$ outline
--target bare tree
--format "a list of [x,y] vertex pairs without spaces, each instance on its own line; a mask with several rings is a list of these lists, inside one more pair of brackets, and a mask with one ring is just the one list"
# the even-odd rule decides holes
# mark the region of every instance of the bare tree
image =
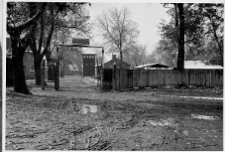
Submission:
[[125,51],[124,49],[125,54],[124,56],[126,61],[132,66],[135,66],[140,65],[145,63],[146,51],[146,47],[145,45],[133,44],[129,49],[128,47]]
[[100,28],[103,36],[106,42],[105,42],[109,47],[109,51],[112,52],[119,52],[121,61],[123,60],[123,52],[126,47],[136,42],[135,41],[135,40],[139,33],[137,23],[131,20],[130,17],[130,11],[125,7],[121,9],[116,8],[110,9],[106,12],[107,11],[103,11],[102,15],[98,16],[97,19],[97,24]]

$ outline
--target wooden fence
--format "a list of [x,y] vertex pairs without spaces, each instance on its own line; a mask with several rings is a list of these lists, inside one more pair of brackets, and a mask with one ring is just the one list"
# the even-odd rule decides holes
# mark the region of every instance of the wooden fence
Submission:
[[116,90],[120,90],[136,88],[154,87],[159,86],[175,86],[179,84],[183,84],[185,85],[192,86],[211,87],[218,86],[222,87],[223,85],[223,70],[213,69],[208,70],[204,69],[186,69],[181,71],[177,70],[134,70],[114,69],[116,70],[112,70],[112,89]]

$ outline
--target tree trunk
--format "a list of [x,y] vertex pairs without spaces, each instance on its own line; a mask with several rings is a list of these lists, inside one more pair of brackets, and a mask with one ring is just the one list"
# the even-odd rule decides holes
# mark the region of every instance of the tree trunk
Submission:
[[184,16],[183,7],[183,3],[178,3],[180,4],[176,4],[178,5],[179,13],[179,30],[178,45],[178,54],[177,65],[177,69],[182,70],[184,69],[184,52],[185,54],[184,49]]
[[221,44],[220,53],[221,65],[222,67],[224,63],[223,62],[223,40],[221,40]]
[[48,66],[48,80],[54,80],[54,69],[52,65],[50,66]]
[[41,61],[39,55],[36,55],[35,58],[34,63],[35,69],[35,73],[36,85],[41,85]]
[[120,33],[120,40],[119,45],[120,57],[121,63],[123,60],[123,56],[122,52],[123,54],[122,49],[122,33]]
[[13,66],[14,82],[14,91],[20,93],[27,94],[31,94],[27,87],[25,79],[24,69],[23,60],[24,53],[26,49],[27,48],[20,47],[16,47],[18,46],[14,43],[12,43],[13,50],[12,53],[13,57],[12,58]]
[[121,63],[123,61],[123,57],[122,50],[120,50],[120,57]]
[[64,72],[65,64],[62,60],[61,64],[60,73],[60,77],[63,78],[64,76]]
[[60,73],[60,77],[63,78],[64,78],[64,70],[63,67]]
[[175,17],[175,28],[179,27],[178,26],[178,15],[177,8],[177,4],[174,4],[174,7],[175,11],[174,9]]
[[223,66],[223,49],[222,45],[223,41],[222,40],[220,44],[219,39],[217,35],[215,26],[212,21],[211,20],[211,19],[209,20],[212,22],[211,25],[212,23],[213,33],[214,37],[219,49],[220,61],[220,65]]

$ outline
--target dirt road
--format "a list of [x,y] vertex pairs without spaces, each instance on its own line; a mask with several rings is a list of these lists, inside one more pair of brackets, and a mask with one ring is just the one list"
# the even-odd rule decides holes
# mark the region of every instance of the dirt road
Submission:
[[[129,150],[158,150],[162,151],[167,150],[223,150],[223,117],[222,100],[206,99],[182,98],[178,97],[178,93],[175,91],[166,94],[162,92],[152,90],[120,92],[104,92],[96,89],[95,82],[85,78],[77,77],[68,77],[61,80],[61,87],[59,91],[55,91],[53,87],[53,83],[49,82],[45,90],[42,90],[31,83],[35,83],[29,80],[28,84],[33,95],[29,96],[14,93],[8,89],[6,103],[6,150]],[[186,91],[184,95],[188,95]]]

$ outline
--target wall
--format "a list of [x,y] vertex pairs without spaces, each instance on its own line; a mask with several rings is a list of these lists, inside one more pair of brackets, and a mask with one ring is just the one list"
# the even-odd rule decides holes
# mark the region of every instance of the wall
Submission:
[[182,71],[174,70],[123,70],[117,69],[113,74],[113,80],[112,84],[114,89],[117,90],[133,88],[137,87],[140,88],[148,87],[165,86],[175,86],[180,84],[187,85],[205,87],[213,87],[218,86],[222,87],[223,85],[223,70],[213,69],[209,70],[203,69],[186,69]]
[[32,52],[25,52],[23,60],[24,66],[24,71],[26,80],[27,79],[35,79],[35,73],[34,64],[34,60]]

